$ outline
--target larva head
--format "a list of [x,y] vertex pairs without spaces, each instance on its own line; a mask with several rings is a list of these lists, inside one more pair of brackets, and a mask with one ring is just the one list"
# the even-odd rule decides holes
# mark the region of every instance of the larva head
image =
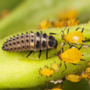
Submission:
[[72,82],[79,82],[81,79],[82,78],[78,75],[71,74],[66,76],[66,80],[68,80]]
[[48,44],[49,48],[56,48],[57,46],[57,41],[53,36],[49,36]]
[[71,43],[82,43],[85,39],[84,34],[79,31],[74,31],[72,32],[68,33],[70,34],[63,35],[63,39],[68,42]]
[[82,57],[82,53],[80,52],[81,51],[76,48],[72,48],[70,49],[69,49],[65,51],[61,54],[59,56],[60,59],[65,62],[74,63],[78,63]]

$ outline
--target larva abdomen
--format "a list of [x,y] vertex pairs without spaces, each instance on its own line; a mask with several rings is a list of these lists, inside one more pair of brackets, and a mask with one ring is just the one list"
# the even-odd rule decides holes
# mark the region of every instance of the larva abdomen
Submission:
[[[2,47],[3,50],[11,52],[26,51],[32,51],[30,52],[35,51],[40,51],[41,53],[42,50],[46,50],[47,51],[52,48],[56,48],[57,46],[57,42],[53,36],[51,36],[51,33],[48,37],[46,33],[43,34],[38,32],[36,33],[31,32],[29,33],[23,34],[15,36],[12,38],[11,38],[4,43]],[[40,53],[39,57],[40,59],[40,55],[41,55]]]

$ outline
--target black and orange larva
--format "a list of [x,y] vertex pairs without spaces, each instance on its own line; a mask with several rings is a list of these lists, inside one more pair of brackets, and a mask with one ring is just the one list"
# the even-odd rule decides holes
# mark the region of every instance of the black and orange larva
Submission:
[[36,32],[37,33],[29,32],[31,33],[26,32],[26,34],[23,34],[23,33],[20,35],[15,36],[12,38],[11,38],[4,43],[2,49],[6,51],[12,52],[25,51],[30,51],[30,53],[25,57],[27,57],[34,51],[40,51],[39,57],[40,59],[41,53],[42,50],[46,50],[46,60],[48,57],[48,50],[52,48],[56,48],[57,46],[57,40],[51,35],[55,33],[50,33],[49,36],[45,33],[40,32],[42,33]]

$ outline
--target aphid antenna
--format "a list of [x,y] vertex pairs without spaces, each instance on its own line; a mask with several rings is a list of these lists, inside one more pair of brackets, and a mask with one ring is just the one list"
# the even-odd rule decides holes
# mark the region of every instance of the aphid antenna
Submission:
[[87,60],[81,59],[79,60],[84,61],[85,61]]
[[80,50],[81,49],[83,45],[82,45],[77,49]]
[[73,65],[79,65],[81,64],[70,63]]
[[82,29],[81,32],[82,34],[85,29],[83,28],[78,27],[75,31],[79,31],[77,30]]
[[65,69],[61,72],[63,73],[67,68],[67,67],[65,63],[64,61],[64,63]]
[[60,35],[58,34],[63,33],[64,36],[64,32],[66,28],[66,25],[64,29],[64,30],[57,34],[58,33],[52,33],[52,32],[49,34],[54,35]]

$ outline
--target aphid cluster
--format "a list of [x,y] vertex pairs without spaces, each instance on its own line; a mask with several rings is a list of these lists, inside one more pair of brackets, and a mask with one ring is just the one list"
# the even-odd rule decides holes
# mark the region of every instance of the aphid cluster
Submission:
[[38,33],[29,32],[31,33],[26,32],[26,34],[19,35],[15,36],[12,38],[11,38],[4,43],[2,49],[6,51],[12,52],[25,51],[30,51],[30,52],[27,56],[27,57],[34,51],[40,51],[39,57],[40,59],[41,53],[42,50],[46,50],[46,60],[48,57],[48,50],[54,48],[58,47],[57,46],[57,42],[56,39],[50,34],[54,34],[52,33],[50,33],[49,36],[45,33],[40,32],[42,33],[36,32]]
[[72,11],[63,12],[58,15],[57,20],[53,21],[45,20],[41,22],[38,26],[38,29],[46,29],[52,27],[58,27],[71,26],[78,25],[79,24],[79,20],[77,18],[77,12],[74,10],[70,10]]

